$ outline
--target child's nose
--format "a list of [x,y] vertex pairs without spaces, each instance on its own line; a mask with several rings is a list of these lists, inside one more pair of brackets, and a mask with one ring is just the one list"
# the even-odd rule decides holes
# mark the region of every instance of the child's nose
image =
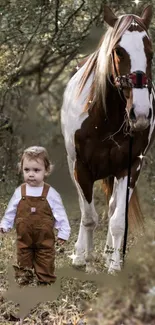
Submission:
[[32,171],[30,171],[29,174],[29,176],[34,176],[34,172]]

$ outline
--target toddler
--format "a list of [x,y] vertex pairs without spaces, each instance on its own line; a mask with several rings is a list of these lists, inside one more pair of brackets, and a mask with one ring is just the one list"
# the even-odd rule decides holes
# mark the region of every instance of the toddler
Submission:
[[55,243],[54,226],[58,231],[58,242],[62,244],[69,239],[70,233],[70,227],[68,219],[60,196],[56,190],[48,184],[44,182],[44,178],[51,173],[52,167],[46,150],[44,147],[34,146],[26,149],[22,156],[20,164],[20,169],[23,173],[24,183],[16,189],[10,201],[0,224],[0,232],[5,233],[15,225],[17,236],[17,263],[18,267],[15,267],[16,274],[16,278],[22,277],[26,282],[26,274],[28,275],[27,269],[34,269],[40,284],[42,283],[47,284],[55,281],[56,277],[54,273],[55,267]]

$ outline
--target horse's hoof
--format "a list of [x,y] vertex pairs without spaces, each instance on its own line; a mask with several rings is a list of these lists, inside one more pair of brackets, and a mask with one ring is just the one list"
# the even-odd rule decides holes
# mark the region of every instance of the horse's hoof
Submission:
[[99,273],[96,268],[92,265],[88,264],[86,264],[86,272],[90,274],[98,274]]
[[104,266],[106,269],[109,269],[110,263],[109,261],[105,261]]
[[111,262],[111,256],[110,256],[106,253],[104,252],[102,255],[104,262],[104,267],[108,269],[109,269]]
[[76,256],[75,255],[72,261],[72,265],[74,266],[78,266],[76,267],[81,266],[85,266],[86,264],[85,258],[80,257]]
[[114,266],[114,264],[110,266],[108,270],[108,274],[115,275],[117,275],[121,270],[121,269],[120,265],[116,264]]

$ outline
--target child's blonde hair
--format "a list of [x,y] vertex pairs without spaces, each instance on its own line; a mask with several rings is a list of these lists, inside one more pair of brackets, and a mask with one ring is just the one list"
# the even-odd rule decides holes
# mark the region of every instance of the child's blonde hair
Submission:
[[23,162],[25,157],[29,159],[30,160],[36,160],[36,162],[38,158],[43,160],[45,167],[45,169],[48,174],[48,175],[53,171],[54,165],[52,165],[49,159],[49,157],[47,151],[44,147],[40,146],[31,146],[24,150],[23,155],[22,155],[20,163],[19,162],[18,166],[20,173],[23,167]]

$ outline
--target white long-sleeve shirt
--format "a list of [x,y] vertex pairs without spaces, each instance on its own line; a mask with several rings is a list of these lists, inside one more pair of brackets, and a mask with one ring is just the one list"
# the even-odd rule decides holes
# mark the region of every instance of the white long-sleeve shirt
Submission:
[[[68,240],[71,231],[67,215],[60,196],[59,194],[54,188],[50,187],[46,198],[51,208],[53,215],[55,219],[55,227],[58,231],[58,237],[65,240]],[[15,191],[9,202],[8,206],[2,219],[0,224],[0,228],[3,228],[4,231],[7,231],[13,228],[15,218],[18,204],[21,199],[22,195],[21,194],[21,186],[19,186]],[[43,190],[43,186],[41,187],[31,187],[30,185],[26,184],[26,195],[31,196],[33,196],[37,197],[42,195]]]

